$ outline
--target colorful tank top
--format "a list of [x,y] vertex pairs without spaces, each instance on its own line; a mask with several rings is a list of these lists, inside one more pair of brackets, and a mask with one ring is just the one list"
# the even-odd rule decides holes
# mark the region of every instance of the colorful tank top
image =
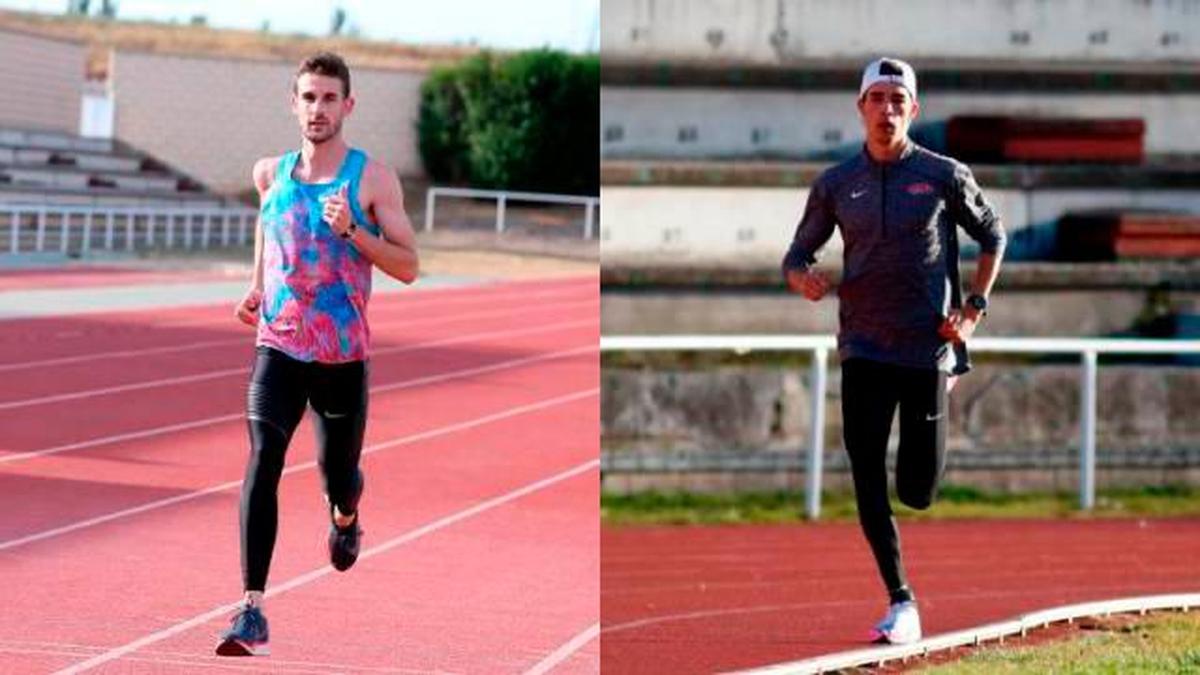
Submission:
[[281,158],[274,180],[259,211],[263,230],[263,300],[257,335],[257,345],[272,347],[296,359],[309,362],[336,363],[366,360],[369,336],[366,308],[371,288],[372,264],[349,242],[340,238],[322,218],[323,201],[348,184],[347,194],[355,224],[376,236],[379,228],[368,221],[358,205],[359,184],[368,158],[359,150],[350,148],[335,180],[327,183],[302,183],[291,177],[300,153],[290,152]]

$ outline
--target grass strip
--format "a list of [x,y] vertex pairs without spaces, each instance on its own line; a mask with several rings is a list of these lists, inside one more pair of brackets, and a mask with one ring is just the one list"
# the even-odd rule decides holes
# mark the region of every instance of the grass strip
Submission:
[[1022,647],[988,646],[975,650],[960,660],[918,670],[922,673],[941,675],[992,675],[1014,673],[1053,673],[1067,675],[1149,675],[1200,673],[1200,611],[1187,613],[1163,612],[1108,630],[1072,631],[1068,640]]
[[[906,520],[1060,518],[1200,516],[1200,489],[1188,486],[1160,486],[1129,489],[1113,489],[1097,492],[1095,509],[1085,513],[1078,508],[1078,495],[1074,493],[1021,493],[989,492],[968,486],[944,485],[933,507],[924,511],[909,509],[893,499],[897,517]],[[704,524],[761,524],[800,522],[805,520],[803,492],[748,492],[728,494],[710,494],[650,491],[631,495],[603,493],[601,499],[601,520],[608,525],[653,524],[699,525]],[[853,521],[858,516],[851,492],[830,492],[823,495],[820,519],[830,521]]]

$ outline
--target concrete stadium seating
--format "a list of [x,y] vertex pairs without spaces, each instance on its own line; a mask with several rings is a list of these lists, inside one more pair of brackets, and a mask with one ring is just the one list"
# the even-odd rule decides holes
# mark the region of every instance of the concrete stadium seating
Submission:
[[58,132],[0,128],[0,206],[16,204],[170,207],[226,205],[227,200],[211,193],[200,183],[157,160],[117,140],[88,138]]

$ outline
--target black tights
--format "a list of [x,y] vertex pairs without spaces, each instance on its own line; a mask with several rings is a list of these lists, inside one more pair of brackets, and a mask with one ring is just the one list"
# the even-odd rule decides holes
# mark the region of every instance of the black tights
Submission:
[[896,490],[901,503],[916,509],[927,509],[936,497],[937,485],[944,470],[946,422],[946,375],[940,371],[912,368],[859,359],[849,359],[842,363],[842,401],[844,442],[850,458],[860,523],[872,550],[891,602],[913,600],[901,558],[899,536],[889,500],[886,458],[888,441],[896,408],[900,410],[900,439],[896,464]]
[[278,527],[277,489],[282,474],[287,447],[307,405],[311,404],[320,465],[328,498],[345,516],[356,512],[363,485],[359,464],[367,414],[367,371],[365,361],[334,365],[302,362],[269,348],[259,346],[249,386],[247,414],[251,451],[242,492],[240,522],[243,581],[245,590],[262,591],[265,587]]

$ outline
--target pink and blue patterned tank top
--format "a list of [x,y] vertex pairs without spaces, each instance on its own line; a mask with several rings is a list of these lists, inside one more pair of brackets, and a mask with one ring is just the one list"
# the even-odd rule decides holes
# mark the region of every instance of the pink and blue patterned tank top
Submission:
[[372,264],[349,242],[340,238],[322,218],[323,200],[336,194],[346,183],[353,221],[361,228],[377,236],[379,227],[368,221],[358,205],[359,184],[368,158],[358,150],[350,148],[335,180],[327,183],[302,183],[291,177],[300,152],[288,153],[281,158],[274,181],[263,202],[259,215],[263,230],[263,272],[264,292],[256,344],[277,349],[296,359],[307,362],[340,363],[367,359],[369,337],[366,309],[371,289]]

